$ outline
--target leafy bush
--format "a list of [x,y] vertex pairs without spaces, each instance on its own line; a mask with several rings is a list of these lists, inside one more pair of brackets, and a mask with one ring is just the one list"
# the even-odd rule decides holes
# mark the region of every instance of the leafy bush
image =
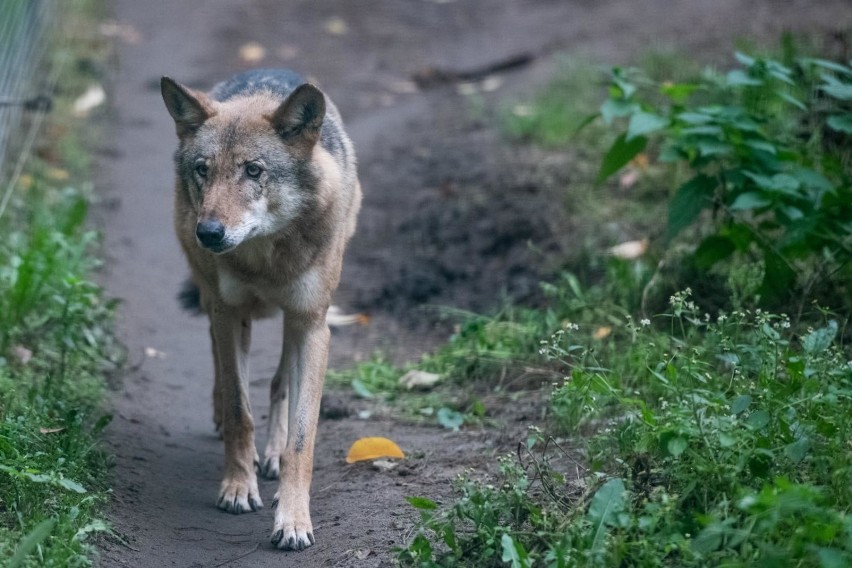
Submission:
[[798,281],[799,290],[810,290],[833,276],[837,287],[844,290],[852,253],[852,66],[819,59],[799,59],[790,67],[771,59],[755,58],[737,53],[741,67],[723,75],[708,71],[697,81],[677,83],[651,81],[636,69],[614,69],[609,99],[601,106],[599,114],[607,125],[623,118],[627,128],[613,143],[602,162],[598,180],[607,179],[654,142],[659,142],[659,161],[687,165],[687,179],[679,185],[670,202],[666,236],[673,238],[696,222],[705,210],[712,212],[712,229],[704,231],[693,256],[698,266],[706,270],[737,253],[763,263],[764,278],[758,295],[767,302],[785,300]]

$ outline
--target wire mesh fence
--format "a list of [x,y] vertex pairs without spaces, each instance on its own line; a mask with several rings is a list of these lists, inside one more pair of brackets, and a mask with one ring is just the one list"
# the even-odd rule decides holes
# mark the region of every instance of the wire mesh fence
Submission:
[[[3,184],[0,194],[0,217],[5,208],[11,188],[18,165],[28,152],[49,103],[49,93],[39,92],[48,82],[39,79],[38,74],[44,72],[44,58],[47,52],[49,33],[55,11],[55,0],[0,0],[0,180]],[[25,113],[33,113],[31,120],[24,120]]]

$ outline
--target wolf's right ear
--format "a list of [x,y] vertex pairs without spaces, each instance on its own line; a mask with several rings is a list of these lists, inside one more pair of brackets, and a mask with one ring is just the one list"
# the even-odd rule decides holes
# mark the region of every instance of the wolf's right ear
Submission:
[[192,133],[208,119],[215,114],[213,103],[205,94],[181,85],[165,75],[161,80],[161,93],[168,111],[175,121],[178,136],[182,137]]

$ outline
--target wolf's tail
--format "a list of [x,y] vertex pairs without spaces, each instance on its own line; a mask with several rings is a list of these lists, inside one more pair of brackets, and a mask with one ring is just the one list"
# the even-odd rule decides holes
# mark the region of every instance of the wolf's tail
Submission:
[[200,299],[200,288],[190,279],[184,280],[184,282],[177,296],[178,301],[183,309],[194,315],[201,315],[203,312]]

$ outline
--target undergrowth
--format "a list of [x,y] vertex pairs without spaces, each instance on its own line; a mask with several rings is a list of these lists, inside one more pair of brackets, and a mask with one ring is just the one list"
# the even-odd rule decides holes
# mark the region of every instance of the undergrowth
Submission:
[[[90,566],[94,550],[90,543],[92,535],[109,529],[100,516],[109,494],[106,481],[107,459],[99,448],[96,438],[111,418],[100,413],[106,373],[114,369],[120,352],[110,330],[113,307],[90,277],[99,262],[93,257],[99,237],[85,226],[91,194],[86,150],[81,145],[81,132],[87,125],[72,113],[73,100],[98,76],[80,70],[94,65],[104,56],[103,46],[91,36],[97,6],[88,0],[61,5],[47,59],[39,70],[49,76],[58,68],[59,85],[52,96],[52,108],[40,137],[14,189],[13,197],[0,222],[0,449],[0,566],[64,567]],[[86,43],[79,43],[81,30],[85,30]],[[33,88],[50,86],[41,80]]]
[[[469,316],[446,346],[411,367],[440,374],[469,392],[483,384],[500,389],[519,375],[553,383],[546,420],[501,461],[497,475],[468,471],[456,480],[457,497],[445,506],[414,495],[408,500],[422,515],[417,529],[398,555],[404,566],[803,566],[836,567],[852,565],[852,450],[848,417],[852,409],[852,352],[848,344],[850,244],[850,133],[852,69],[847,63],[786,55],[783,61],[738,54],[741,67],[725,74],[685,67],[681,76],[668,81],[637,70],[615,69],[608,98],[595,117],[624,131],[606,147],[599,182],[628,166],[642,179],[671,188],[668,221],[636,255],[610,251],[596,280],[568,275],[544,287],[551,300],[542,310],[508,307],[492,318]],[[563,134],[536,126],[561,107],[545,96],[513,118],[514,133],[544,144],[555,144]],[[366,384],[401,395],[397,371],[382,362],[379,382],[357,368],[354,375]],[[571,129],[585,124],[577,112],[570,117]]]

